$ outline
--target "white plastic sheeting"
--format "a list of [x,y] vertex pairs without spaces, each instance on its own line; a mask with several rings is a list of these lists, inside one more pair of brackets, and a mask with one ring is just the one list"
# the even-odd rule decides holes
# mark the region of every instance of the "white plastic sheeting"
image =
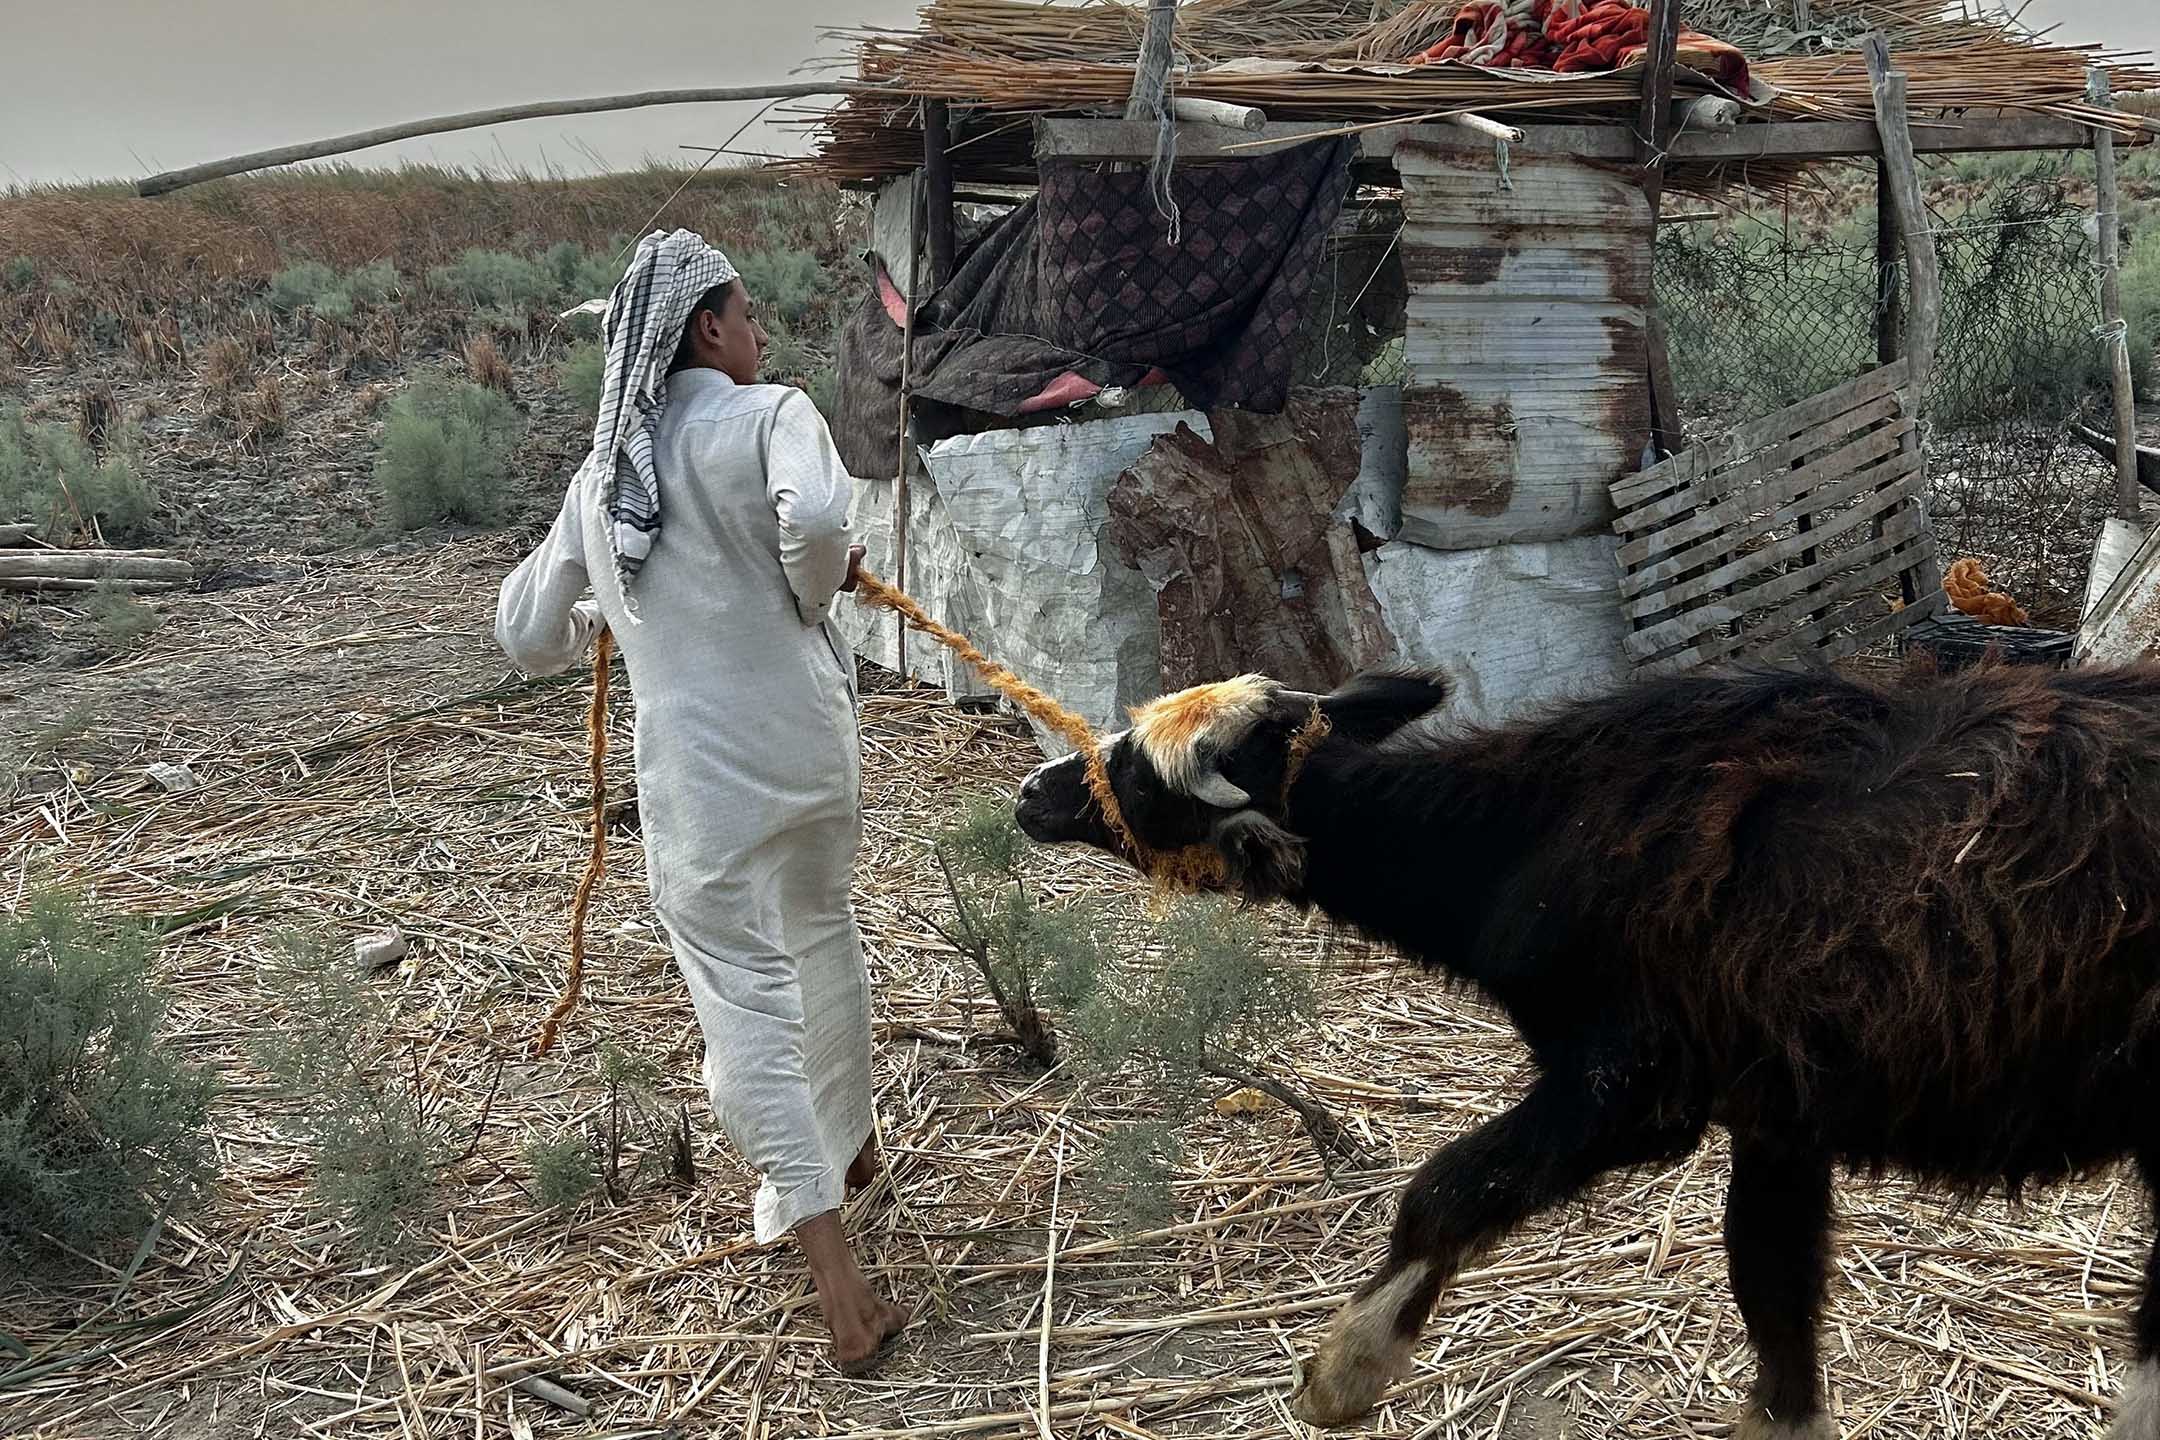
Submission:
[[1368,577],[1404,664],[1444,671],[1454,689],[1439,718],[1442,725],[1484,725],[1503,721],[1549,700],[1607,692],[1624,686],[1630,673],[1622,641],[1627,630],[1618,599],[1617,539],[1605,535],[1445,552],[1405,542],[1390,543],[1366,557]]
[[[1160,688],[1160,632],[1153,589],[1101,536],[1108,519],[1107,493],[1121,473],[1140,459],[1154,438],[1185,424],[1204,437],[1213,438],[1204,414],[1180,412],[996,431],[941,441],[923,453],[927,476],[912,483],[907,588],[935,617],[974,639],[990,654],[1102,730],[1123,728],[1129,708],[1155,696]],[[891,484],[859,484],[857,526],[871,569],[891,576]],[[892,618],[855,613],[843,621],[860,654],[893,668]],[[908,643],[910,669],[925,679],[946,680],[946,661],[927,653],[932,643],[916,635]],[[1063,741],[1037,729],[1045,754],[1063,754]],[[980,693],[972,680],[948,684],[949,692]]]
[[[982,635],[977,589],[970,572],[970,557],[955,533],[934,484],[919,471],[911,478],[906,589],[925,602],[934,618],[970,637]],[[880,577],[896,581],[894,518],[897,487],[894,481],[857,479],[853,524],[856,540],[866,548],[865,566]],[[987,702],[996,696],[970,668],[926,636],[910,634],[906,644],[907,678],[944,688],[953,702]],[[834,608],[834,623],[858,654],[887,671],[900,673],[898,620],[892,613],[843,602]]]

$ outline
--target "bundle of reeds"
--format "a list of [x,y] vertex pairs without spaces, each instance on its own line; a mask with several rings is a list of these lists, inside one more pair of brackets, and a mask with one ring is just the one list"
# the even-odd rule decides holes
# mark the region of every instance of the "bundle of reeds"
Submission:
[[[1028,124],[1035,116],[1100,112],[1121,105],[1129,92],[1142,15],[1128,4],[1049,5],[1020,0],[932,0],[915,31],[840,31],[855,48],[860,75],[893,86],[900,96],[857,97],[805,122],[821,132],[814,156],[796,167],[842,183],[867,183],[905,172],[921,162],[920,100],[942,99],[974,110],[954,161],[957,176],[986,182],[1026,174]],[[1180,94],[1264,109],[1271,119],[1360,123],[1419,120],[1461,110],[1555,121],[1618,121],[1631,118],[1640,104],[1639,71],[1556,77],[1445,64],[1410,67],[1399,64],[1452,21],[1457,0],[1416,0],[1377,18],[1365,0],[1196,0],[1179,11]],[[1877,28],[1889,35],[1916,111],[2026,111],[2133,132],[2140,122],[2085,102],[2086,70],[2093,63],[2110,65],[2117,94],[2160,89],[2160,75],[2123,54],[2047,43],[2000,16],[1980,16],[1930,0],[1820,0],[1805,35],[1778,23],[1790,13],[1742,0],[1693,0],[1682,12],[1689,26],[1731,38],[1757,56],[1756,74],[1776,92],[1765,108],[1770,119],[1855,119],[1873,113],[1868,70],[1848,43]],[[1255,58],[1292,64],[1265,68],[1228,64]],[[1752,183],[1770,178],[1758,165]]]

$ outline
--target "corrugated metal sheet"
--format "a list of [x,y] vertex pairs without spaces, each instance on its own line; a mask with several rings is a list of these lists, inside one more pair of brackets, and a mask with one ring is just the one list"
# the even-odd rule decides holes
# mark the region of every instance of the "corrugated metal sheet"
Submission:
[[1409,288],[1403,404],[1409,455],[1401,539],[1439,549],[1461,549],[1580,536],[1604,529],[1614,516],[1607,487],[1639,466],[1650,428],[1644,319],[1651,290],[1654,226],[1647,201],[1632,178],[1619,169],[1560,157],[1515,156],[1503,175],[1491,148],[1409,140],[1396,150],[1404,191],[1403,259]]

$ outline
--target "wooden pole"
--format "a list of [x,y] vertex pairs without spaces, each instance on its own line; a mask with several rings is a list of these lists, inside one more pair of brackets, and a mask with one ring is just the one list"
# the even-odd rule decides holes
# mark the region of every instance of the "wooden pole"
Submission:
[[880,93],[890,87],[846,82],[804,82],[788,84],[653,91],[507,106],[415,121],[242,155],[147,177],[136,185],[138,195],[147,197],[242,173],[333,156],[427,135],[539,118],[659,106]]
[[1216,101],[1178,96],[1172,100],[1172,116],[1179,121],[1238,130],[1253,134],[1259,134],[1267,125],[1267,116],[1264,110],[1255,107]]
[[1642,185],[1651,202],[1653,217],[1661,203],[1666,152],[1671,142],[1673,75],[1679,29],[1679,11],[1676,0],[1653,0],[1648,31],[1649,45],[1643,75],[1643,96],[1637,124],[1637,153]]
[[[1649,33],[1650,40],[1637,133],[1637,168],[1649,209],[1651,243],[1653,247],[1662,201],[1666,156],[1673,130],[1672,84],[1680,17],[1676,0],[1653,0]],[[1668,337],[1652,281],[1645,314],[1645,339],[1653,447],[1660,457],[1670,456],[1684,446],[1684,435],[1671,368]]]
[[934,100],[924,103],[925,125],[924,201],[930,265],[930,293],[935,294],[951,277],[955,262],[954,184],[950,148],[950,115],[947,101]]
[[1127,103],[1124,118],[1128,121],[1152,121],[1161,119],[1154,111],[1153,97],[1165,94],[1165,85],[1172,58],[1177,0],[1150,0],[1135,75],[1135,82]]
[[[1908,369],[1906,394],[1910,417],[1917,419],[1924,409],[1940,324],[1941,284],[1936,251],[1911,136],[1905,75],[1891,68],[1887,40],[1879,30],[1868,35],[1863,46],[1871,78],[1885,192],[1894,218],[1907,263],[1909,298],[1901,345]],[[1905,603],[1935,606],[1942,600],[1940,562],[1929,548],[1919,564],[1899,577]],[[1921,448],[1916,429],[1901,443],[1907,452]]]
[[[894,584],[904,595],[907,587],[907,539],[911,494],[911,415],[913,376],[912,357],[916,312],[922,297],[922,260],[928,186],[925,179],[914,185],[910,208],[911,215],[910,274],[903,319],[903,353],[900,382],[899,455],[895,488],[895,523]],[[907,623],[896,611],[896,667],[903,680],[907,675]]]
[[1910,301],[1906,324],[1904,352],[1910,364],[1909,384],[1915,411],[1923,404],[1932,369],[1940,322],[1941,288],[1937,257],[1911,137],[1905,75],[1891,69],[1887,41],[1880,31],[1868,35],[1863,46],[1871,76],[1882,155],[1910,280]]
[[[2094,136],[2102,330],[2111,368],[2118,491],[2118,518],[2133,522],[2141,519],[2135,403],[2127,329],[2123,316],[2120,285],[2120,200],[2112,131],[2095,126]],[[2088,70],[2088,96],[2094,107],[2112,108],[2111,82],[2106,67],[2094,66]]]
[[1876,164],[1876,193],[1877,227],[1876,240],[1877,286],[1875,317],[1877,362],[1884,365],[1893,363],[1899,358],[1903,323],[1901,278],[1897,263],[1899,240],[1895,206],[1887,162],[1878,156]]
[[133,580],[187,583],[194,579],[194,569],[188,561],[156,554],[90,550],[83,551],[14,549],[0,556],[0,579],[22,579]]

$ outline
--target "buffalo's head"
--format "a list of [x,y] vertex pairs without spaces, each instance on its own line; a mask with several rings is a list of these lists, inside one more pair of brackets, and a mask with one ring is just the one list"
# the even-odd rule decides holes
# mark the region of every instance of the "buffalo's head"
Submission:
[[[1373,746],[1435,710],[1447,696],[1444,680],[1432,675],[1374,674],[1357,677],[1326,697],[1292,691],[1265,677],[1248,676],[1177,692],[1134,710],[1132,728],[1103,739],[1103,756],[1114,796],[1132,834],[1148,850],[1165,854],[1208,845],[1222,856],[1229,884],[1255,900],[1295,893],[1303,877],[1304,841],[1286,825],[1284,788],[1294,746],[1317,710],[1328,724],[1326,746]],[[1039,842],[1088,844],[1131,861],[1091,794],[1084,755],[1074,754],[1041,766],[1025,780],[1016,805],[1016,820],[1025,834]]]

